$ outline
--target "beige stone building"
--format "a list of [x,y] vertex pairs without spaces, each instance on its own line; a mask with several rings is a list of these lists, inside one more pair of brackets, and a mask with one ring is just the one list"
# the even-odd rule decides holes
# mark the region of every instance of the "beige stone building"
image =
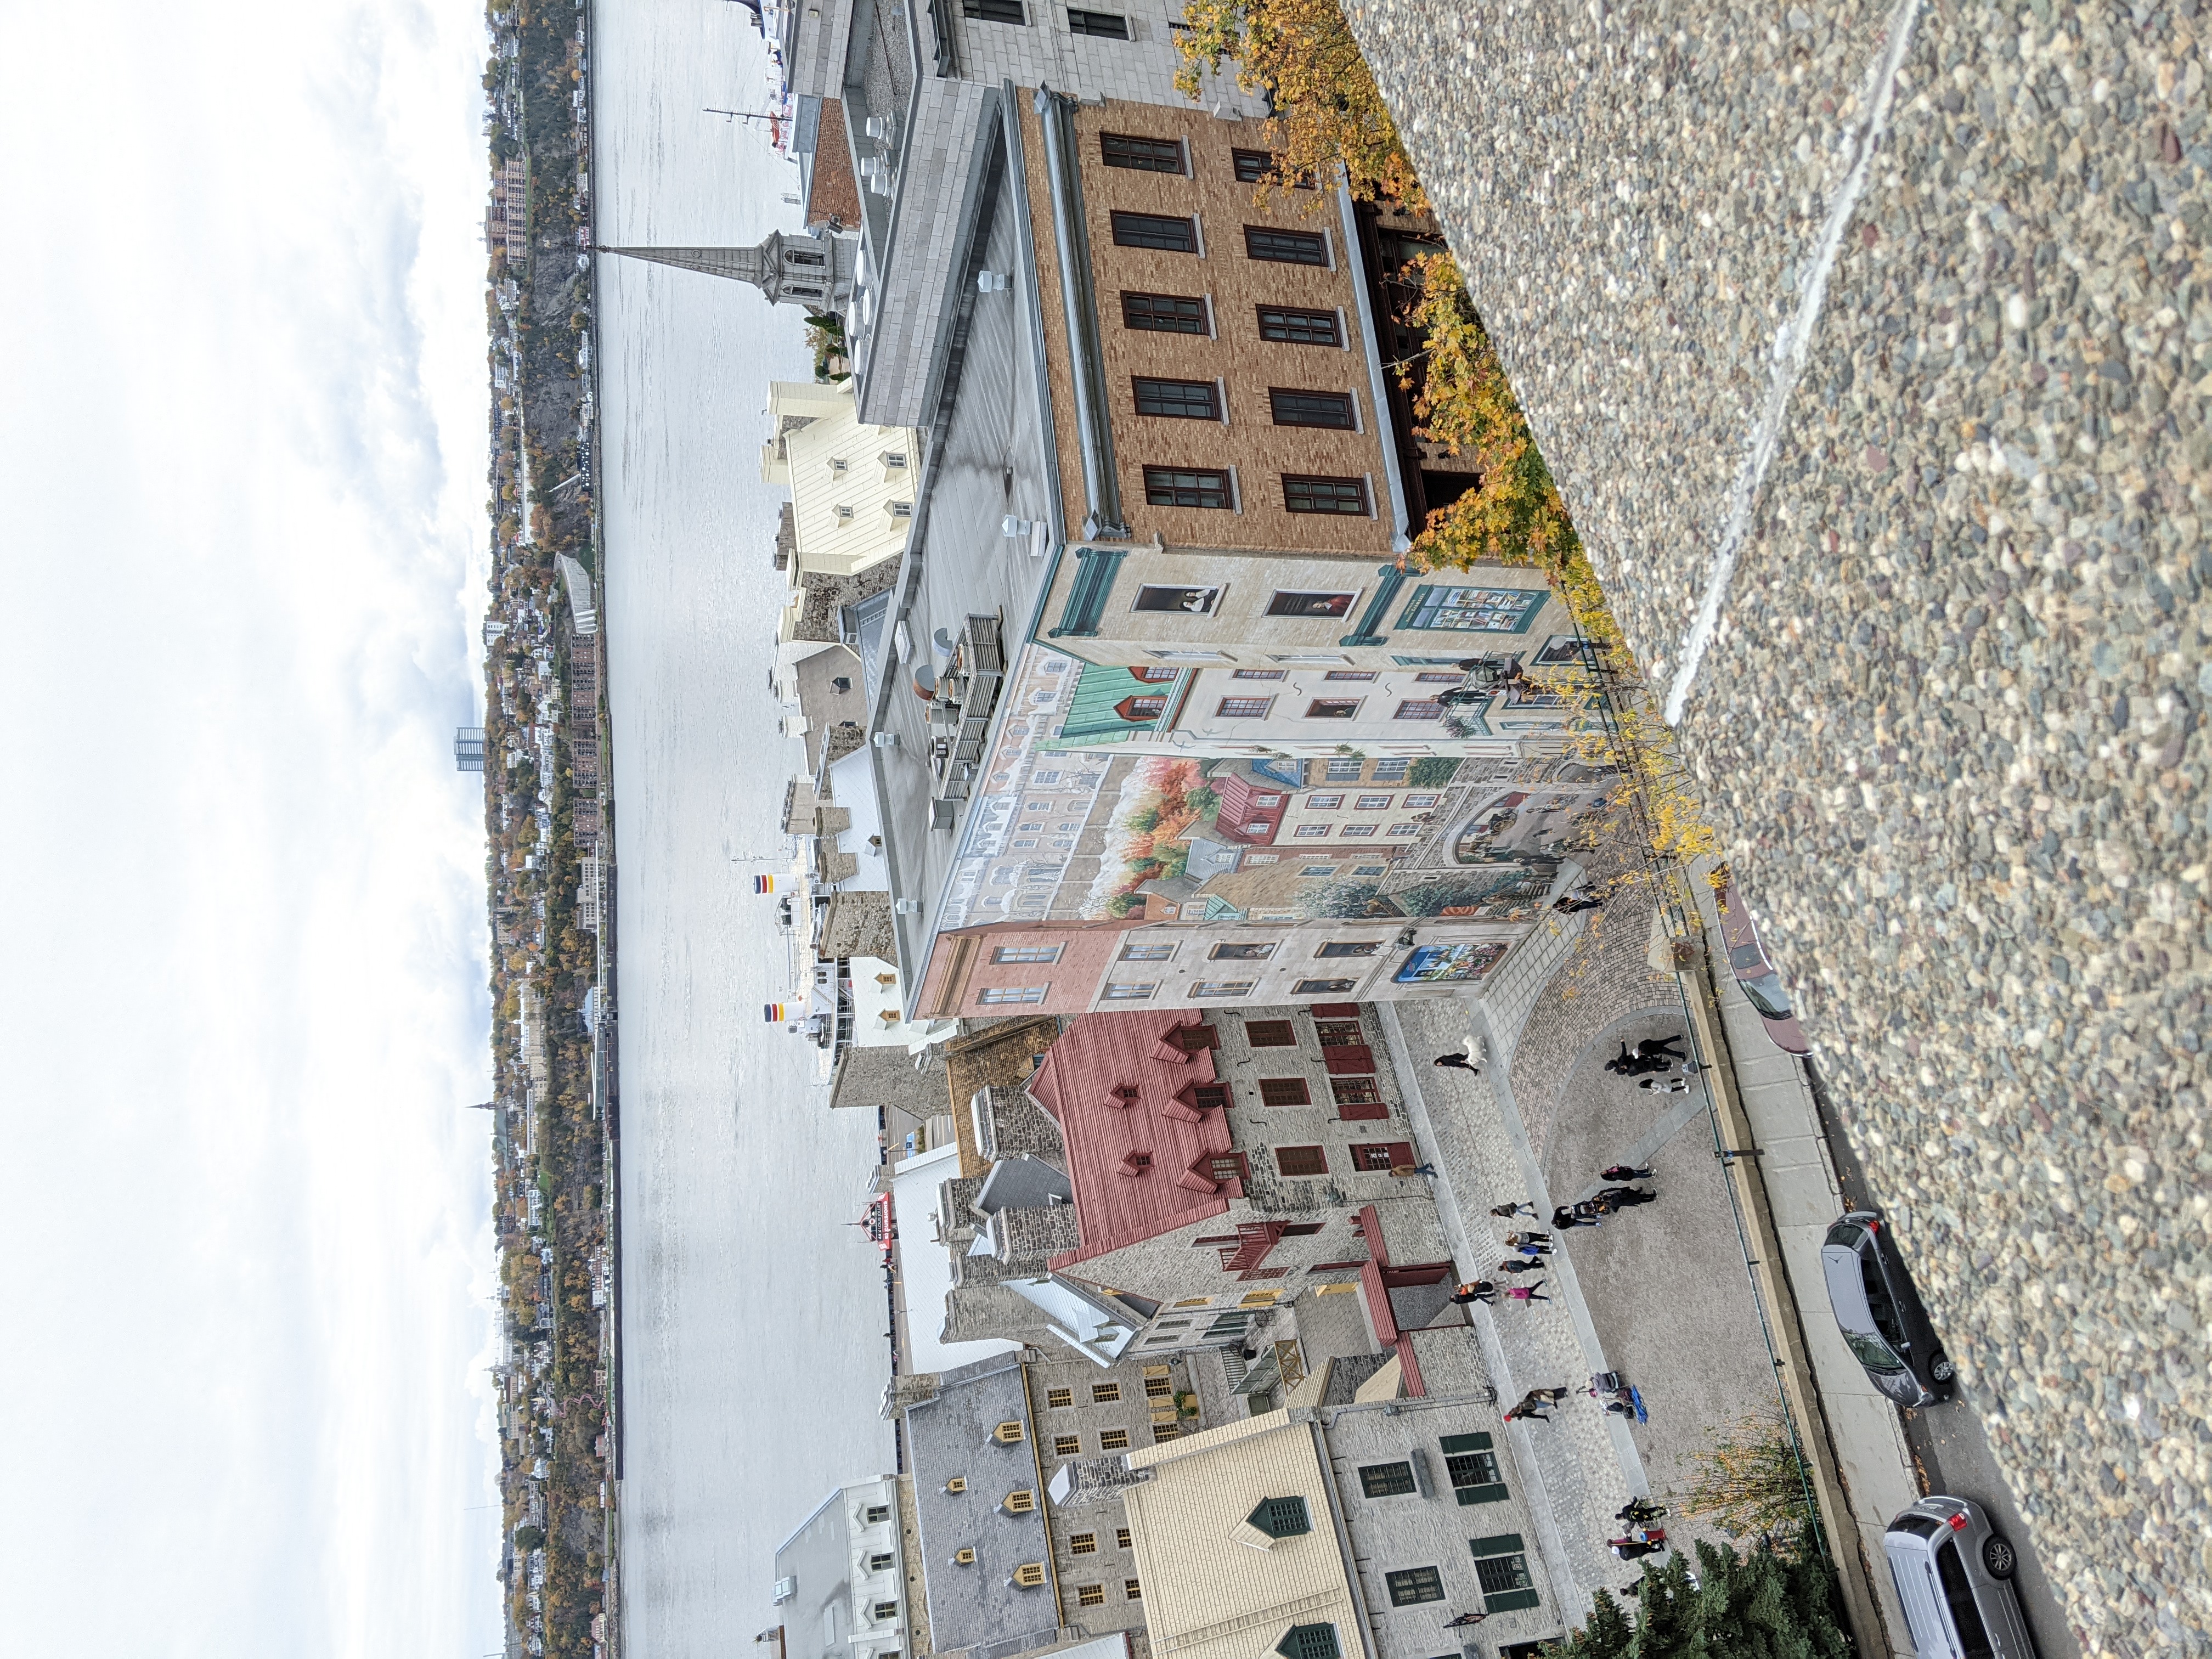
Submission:
[[896,558],[905,550],[915,513],[922,436],[912,428],[875,425],[857,419],[851,386],[775,381],[771,385],[769,410],[775,429],[762,451],[762,480],[789,489],[792,506],[790,548],[778,548],[787,589],[779,639],[794,639],[808,576],[852,579]]
[[1518,1474],[1507,1454],[1497,1407],[1479,1395],[1321,1407],[1325,1384],[1297,1391],[1285,1408],[1128,1455],[1129,1471],[1143,1478],[1123,1493],[1153,1650],[1183,1659],[1426,1659],[1440,1654],[1491,1659],[1564,1634],[1564,1608]]

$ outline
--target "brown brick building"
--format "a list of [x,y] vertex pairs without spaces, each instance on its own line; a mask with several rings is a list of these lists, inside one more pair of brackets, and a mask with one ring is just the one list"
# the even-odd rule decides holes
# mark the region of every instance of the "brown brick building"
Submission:
[[1044,96],[1023,105],[1024,150],[1066,524],[1126,527],[1132,539],[1193,547],[1244,547],[1376,558],[1401,548],[1408,524],[1385,377],[1356,220],[1345,198],[1325,190],[1255,190],[1273,163],[1255,123],[1218,119],[1199,109],[1113,101],[1085,106]]

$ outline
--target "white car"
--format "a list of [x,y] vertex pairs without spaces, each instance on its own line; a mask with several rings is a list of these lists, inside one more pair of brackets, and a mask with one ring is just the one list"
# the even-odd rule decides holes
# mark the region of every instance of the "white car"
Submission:
[[2034,1659],[2034,1648],[2011,1580],[2018,1559],[2012,1543],[1993,1529],[1984,1511],[1970,1499],[1931,1494],[1893,1519],[1884,1536],[1884,1551],[1919,1659]]

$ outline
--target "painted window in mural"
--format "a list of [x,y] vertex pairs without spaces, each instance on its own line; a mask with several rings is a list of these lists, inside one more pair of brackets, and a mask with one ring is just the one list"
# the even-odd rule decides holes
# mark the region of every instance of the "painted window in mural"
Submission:
[[1425,585],[1419,587],[1401,617],[1399,625],[1405,628],[1480,632],[1518,633],[1527,630],[1548,596],[1548,590],[1515,590],[1471,586]]
[[1410,953],[1394,976],[1396,983],[1458,983],[1480,980],[1502,958],[1509,947],[1504,942],[1484,942],[1419,947]]

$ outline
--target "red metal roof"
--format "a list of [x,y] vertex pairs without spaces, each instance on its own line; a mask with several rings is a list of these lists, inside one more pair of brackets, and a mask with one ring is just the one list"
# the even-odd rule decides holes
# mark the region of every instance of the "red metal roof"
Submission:
[[[1206,1015],[1197,1009],[1085,1014],[1073,1021],[1049,1048],[1030,1091],[1061,1127],[1082,1242],[1078,1250],[1052,1258],[1058,1269],[1227,1211],[1230,1199],[1242,1196],[1241,1182],[1224,1182],[1214,1194],[1201,1193],[1178,1178],[1203,1156],[1230,1153],[1233,1146],[1225,1112],[1177,1107],[1176,1096],[1193,1084],[1218,1081],[1211,1048],[1186,1052],[1165,1041],[1178,1028],[1203,1024]],[[1139,1093],[1126,1107],[1115,1104],[1114,1091],[1133,1085]],[[1133,1176],[1127,1167],[1135,1153],[1150,1154],[1151,1164]]]

